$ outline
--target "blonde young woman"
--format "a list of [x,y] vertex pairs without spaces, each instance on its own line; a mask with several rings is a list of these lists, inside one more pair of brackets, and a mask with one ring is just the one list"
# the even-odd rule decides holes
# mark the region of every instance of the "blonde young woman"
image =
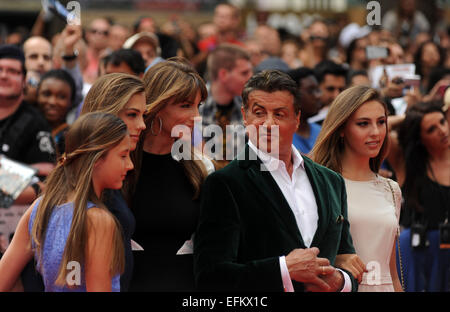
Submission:
[[100,199],[105,188],[120,189],[127,172],[134,167],[129,157],[130,147],[130,138],[125,124],[118,118],[110,114],[94,113],[79,118],[67,132],[65,153],[47,179],[46,188],[42,196],[36,200],[21,218],[12,241],[0,263],[0,291],[7,291],[12,288],[24,266],[34,256],[37,261],[37,267],[43,277],[46,291],[120,291],[119,277],[124,265],[123,244],[120,232],[120,226],[114,216],[109,212]]
[[146,92],[147,103],[146,128],[142,146],[136,150],[141,159],[137,164],[140,168],[133,198],[132,209],[137,220],[134,240],[143,247],[144,251],[135,252],[135,267],[132,284],[130,290],[135,291],[191,291],[195,289],[194,281],[191,237],[196,228],[199,208],[198,196],[203,182],[209,171],[214,169],[213,164],[209,161],[183,159],[178,161],[171,154],[172,147],[177,140],[186,140],[190,143],[192,138],[172,136],[172,129],[176,126],[184,126],[193,131],[194,118],[199,116],[198,107],[207,95],[205,84],[196,71],[188,64],[180,59],[174,59],[154,65],[148,70],[143,78]]
[[378,175],[379,168],[387,153],[388,143],[387,110],[377,91],[365,86],[356,86],[343,91],[334,101],[331,106],[315,145],[311,152],[313,160],[341,174],[344,178],[347,190],[348,212],[351,233],[357,256],[339,255],[336,260],[336,265],[350,271],[360,283],[359,291],[402,291],[397,273],[396,264],[396,238],[399,220],[401,197],[401,192],[397,183]]
[[[123,120],[127,126],[131,141],[130,150],[134,151],[142,137],[141,135],[145,129],[144,115],[146,110],[146,103],[144,86],[142,80],[135,76],[121,73],[111,73],[103,76],[97,79],[90,89],[85,99],[81,113],[81,115],[91,112],[100,112],[113,114]],[[132,183],[135,179],[135,175],[139,168],[128,173],[122,190],[115,190],[109,189],[105,191],[104,198],[105,204],[108,208],[120,222],[124,241],[125,259],[125,268],[120,280],[121,286],[121,291],[128,291],[133,271],[133,258],[131,242],[131,238],[134,232],[136,221],[133,214],[130,209],[129,205],[132,195]]]

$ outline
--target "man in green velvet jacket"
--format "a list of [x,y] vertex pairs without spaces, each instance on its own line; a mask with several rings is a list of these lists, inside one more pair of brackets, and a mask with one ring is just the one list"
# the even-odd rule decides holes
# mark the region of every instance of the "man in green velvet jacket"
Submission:
[[249,131],[249,142],[245,147],[245,152],[224,168],[210,175],[206,180],[202,190],[199,222],[194,241],[194,267],[197,286],[200,290],[247,291],[356,291],[357,283],[350,273],[332,267],[337,254],[355,254],[349,228],[345,185],[341,176],[301,155],[292,147],[292,138],[299,124],[300,104],[295,83],[285,74],[271,69],[255,75],[248,81],[243,92],[243,106],[242,110],[245,126],[256,131]]

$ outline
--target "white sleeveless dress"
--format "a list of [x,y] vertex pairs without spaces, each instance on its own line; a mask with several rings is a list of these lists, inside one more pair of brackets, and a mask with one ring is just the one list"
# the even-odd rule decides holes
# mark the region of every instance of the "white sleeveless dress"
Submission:
[[387,179],[378,175],[374,179],[367,181],[356,181],[345,179],[347,193],[348,211],[348,217],[350,224],[350,230],[354,246],[357,254],[365,264],[369,272],[363,274],[362,282],[359,285],[358,292],[393,292],[394,290],[390,273],[389,263],[394,242],[398,227],[401,203],[401,191],[399,185],[390,179],[390,183],[394,192],[395,203]]

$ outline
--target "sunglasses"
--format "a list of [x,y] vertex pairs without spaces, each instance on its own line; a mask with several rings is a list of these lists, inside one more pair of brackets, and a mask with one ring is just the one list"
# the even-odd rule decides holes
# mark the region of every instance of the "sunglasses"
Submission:
[[108,36],[109,32],[110,31],[104,30],[105,31],[94,29],[90,29],[90,31],[89,29],[90,33],[95,34],[99,34],[104,36]]
[[312,41],[314,40],[318,40],[327,41],[328,39],[327,37],[315,36],[310,36],[310,40]]
[[335,90],[339,90],[337,91],[341,92],[346,88],[341,88],[331,86],[324,88],[329,92],[334,92]]

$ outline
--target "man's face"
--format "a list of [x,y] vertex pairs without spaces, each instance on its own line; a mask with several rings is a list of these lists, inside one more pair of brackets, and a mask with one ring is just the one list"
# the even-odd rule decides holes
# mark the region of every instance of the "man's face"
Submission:
[[90,47],[94,48],[96,50],[102,50],[106,48],[108,44],[109,31],[110,25],[106,20],[102,19],[95,19],[91,24],[86,35],[87,40]]
[[47,41],[41,38],[31,38],[24,46],[25,62],[25,66],[28,71],[35,71],[40,73],[41,75],[48,71],[52,69],[52,49],[51,44]]
[[230,95],[236,96],[240,96],[241,95],[246,82],[249,80],[253,73],[252,66],[251,62],[245,59],[236,60],[234,68],[229,71],[225,69],[222,70],[222,77],[221,81]]
[[[246,126],[255,126],[257,137],[249,136],[253,144],[263,151],[269,153],[273,152],[270,146],[277,146],[280,154],[285,153],[291,149],[293,136],[299,125],[300,113],[296,114],[294,107],[294,98],[292,94],[287,91],[277,91],[270,93],[264,91],[256,90],[250,93],[248,97],[248,107],[246,112],[242,107],[243,120]],[[276,135],[275,126],[278,126],[278,135]]]
[[308,76],[301,80],[299,89],[300,93],[301,105],[302,118],[306,119],[313,116],[318,112],[320,108],[319,101],[320,95],[320,91],[316,77],[312,75]]
[[156,25],[155,21],[151,18],[147,17],[148,18],[143,18],[140,23],[137,32],[144,32],[156,33],[157,28]]
[[0,59],[0,98],[13,99],[20,97],[23,93],[24,83],[24,76],[22,70],[22,64],[19,60],[3,58],[4,59]]
[[329,36],[329,32],[327,27],[324,23],[320,22],[316,22],[310,26],[309,33],[310,31],[310,41],[314,47],[320,48],[324,48],[326,45]]
[[345,89],[346,85],[345,76],[338,76],[330,74],[326,74],[322,82],[319,86],[321,91],[321,95],[320,100],[322,107],[330,105],[332,102],[338,95],[341,92]]
[[362,38],[358,40],[357,39],[355,50],[354,48],[353,55],[353,59],[356,61],[365,65],[367,61],[366,50],[365,51],[367,44],[368,46],[368,39],[366,38]]
[[396,44],[391,44],[389,47],[389,56],[386,58],[385,63],[388,64],[401,64],[405,63],[405,57],[403,49],[400,45],[395,43]]
[[133,46],[132,49],[138,51],[141,55],[145,62],[146,66],[150,65],[150,64],[156,56],[156,50],[155,48],[149,41],[141,39],[142,40],[138,40]]
[[235,16],[232,8],[226,5],[218,5],[215,10],[213,21],[217,28],[219,32],[223,32],[230,31],[234,30],[237,26],[239,22],[239,19]]
[[120,49],[126,40],[129,36],[129,32],[128,29],[120,25],[113,25],[115,26],[111,26],[109,33],[109,39],[108,37],[109,43],[109,47],[113,50],[115,51]]

